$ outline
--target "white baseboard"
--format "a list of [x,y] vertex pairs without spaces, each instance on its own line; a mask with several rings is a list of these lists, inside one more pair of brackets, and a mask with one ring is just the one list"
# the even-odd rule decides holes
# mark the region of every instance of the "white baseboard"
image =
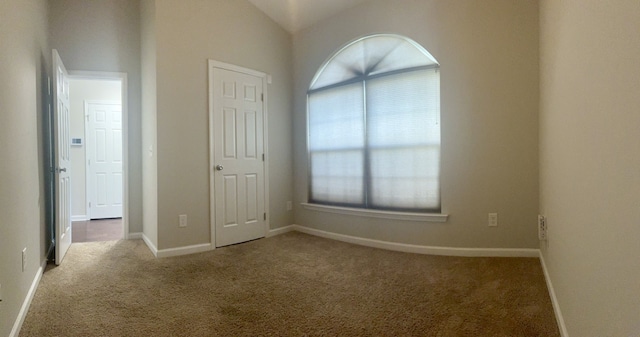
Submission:
[[21,308],[11,331],[8,337],[18,337],[23,324],[36,291],[43,274],[43,272],[48,261],[44,260],[37,271]]
[[136,240],[143,239],[143,233],[139,232],[135,233],[129,233],[126,237],[127,240]]
[[73,222],[76,221],[84,221],[88,220],[87,215],[73,215],[71,218],[72,223]]
[[202,244],[181,247],[165,249],[158,250],[156,256],[159,258],[177,256],[185,255],[203,252],[208,251],[213,249],[210,243]]
[[547,269],[543,254],[541,251],[539,255],[547,286],[550,297],[561,336],[564,337],[569,337],[563,317],[555,291]]
[[[294,224],[270,230],[269,230],[265,237],[271,237],[293,231],[296,231],[312,235],[364,246],[403,252],[434,255],[455,256],[482,257],[539,257],[540,253],[538,249],[515,248],[470,248],[448,247],[415,245],[391,242],[358,237],[324,231]],[[191,254],[202,252],[214,249],[213,245],[209,243],[175,248],[158,250],[144,234],[136,233],[130,233],[128,238],[133,239],[139,234],[152,252],[157,258]]]
[[289,232],[296,230],[295,229],[294,225],[288,225],[290,226],[286,226],[274,229],[269,230],[269,231],[266,236],[267,237],[271,237]]
[[142,234],[142,239],[147,246],[156,258],[157,256],[158,258],[158,251],[154,244],[151,241],[143,232]]
[[465,248],[451,247],[429,246],[416,245],[399,243],[370,239],[329,232],[315,229],[298,225],[292,225],[293,229],[300,232],[326,238],[370,247],[410,253],[451,256],[482,257],[539,257],[539,249],[497,248]]

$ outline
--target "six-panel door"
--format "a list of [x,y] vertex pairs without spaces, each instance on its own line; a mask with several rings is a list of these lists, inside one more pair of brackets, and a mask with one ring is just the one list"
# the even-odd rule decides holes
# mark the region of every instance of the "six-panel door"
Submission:
[[262,79],[248,74],[215,68],[213,72],[213,112],[214,174],[215,234],[217,247],[248,241],[265,236],[264,168],[263,156],[264,152],[263,132]]

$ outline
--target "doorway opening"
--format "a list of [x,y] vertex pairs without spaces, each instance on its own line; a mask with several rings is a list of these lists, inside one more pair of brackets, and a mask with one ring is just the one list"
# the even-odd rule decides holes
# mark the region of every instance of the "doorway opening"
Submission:
[[104,241],[126,239],[128,231],[127,206],[127,147],[126,74],[120,73],[88,72],[77,72],[69,71],[71,159],[71,202],[72,242]]

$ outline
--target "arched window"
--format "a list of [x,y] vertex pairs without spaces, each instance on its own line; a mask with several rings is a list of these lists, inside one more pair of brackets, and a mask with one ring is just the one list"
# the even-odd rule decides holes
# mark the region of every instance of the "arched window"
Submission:
[[420,212],[440,212],[440,93],[439,64],[424,48],[406,37],[386,34],[363,37],[350,43],[338,51],[319,69],[308,91],[308,144],[310,180],[309,203],[373,209]]

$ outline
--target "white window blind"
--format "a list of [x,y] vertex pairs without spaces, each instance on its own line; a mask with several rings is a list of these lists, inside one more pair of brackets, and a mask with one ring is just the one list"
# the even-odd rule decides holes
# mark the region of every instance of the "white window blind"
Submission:
[[356,83],[319,92],[309,97],[309,110],[313,112],[309,114],[309,146],[312,177],[312,184],[311,188],[314,200],[332,203],[362,204],[364,200],[363,180],[364,174],[364,128],[363,119],[364,107],[362,83]]
[[370,206],[383,208],[432,209],[439,209],[439,175],[440,159],[439,72],[435,69],[428,69],[375,78],[366,82],[367,108],[367,136],[369,152],[370,184],[368,198]]

